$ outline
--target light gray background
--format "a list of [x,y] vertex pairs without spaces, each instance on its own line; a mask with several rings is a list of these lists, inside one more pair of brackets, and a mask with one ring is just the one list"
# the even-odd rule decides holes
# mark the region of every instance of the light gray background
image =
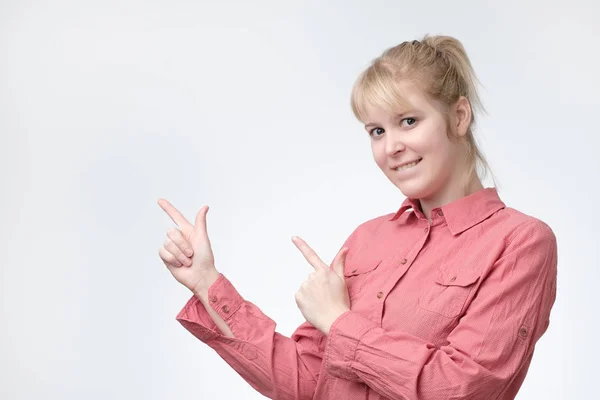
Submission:
[[311,269],[289,239],[293,235],[304,237],[328,263],[351,231],[362,221],[396,210],[404,198],[373,163],[367,134],[351,114],[348,95],[355,78],[384,48],[428,34],[450,34],[462,40],[484,87],[480,92],[490,114],[479,120],[480,141],[499,180],[501,197],[508,205],[546,221],[555,231],[559,244],[559,283],[549,331],[540,341],[519,399],[590,399],[597,390],[598,328],[595,316],[599,307],[598,160],[599,5],[592,1],[438,1],[416,2],[386,1],[4,1],[0,2],[1,263],[0,390],[1,399],[257,399],[262,398],[215,354],[174,320],[190,294],[165,269],[156,253],[172,223],[155,202],[164,196],[191,219],[203,204],[211,205],[208,221],[218,269],[229,277],[241,293],[276,321],[280,332],[289,336],[303,320],[293,296]]

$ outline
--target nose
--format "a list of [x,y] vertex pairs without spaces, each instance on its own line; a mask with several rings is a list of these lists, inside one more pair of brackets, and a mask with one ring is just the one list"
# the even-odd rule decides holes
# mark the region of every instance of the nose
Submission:
[[395,155],[400,152],[404,151],[406,147],[402,140],[397,136],[391,134],[387,134],[385,138],[385,150],[387,155],[391,157]]

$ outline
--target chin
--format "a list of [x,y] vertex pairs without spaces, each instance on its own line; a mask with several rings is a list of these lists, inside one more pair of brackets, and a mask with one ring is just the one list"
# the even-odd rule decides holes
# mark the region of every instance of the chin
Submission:
[[400,190],[405,197],[409,198],[420,199],[429,197],[431,195],[432,191],[431,185],[429,185],[425,182],[416,180],[414,181],[406,182],[402,182],[395,185],[400,189]]

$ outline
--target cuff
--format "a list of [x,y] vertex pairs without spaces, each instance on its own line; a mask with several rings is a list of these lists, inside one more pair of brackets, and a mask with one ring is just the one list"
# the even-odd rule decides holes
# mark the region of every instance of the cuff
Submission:
[[347,311],[335,320],[331,327],[327,338],[324,359],[326,369],[334,376],[347,380],[358,381],[357,375],[352,371],[351,366],[355,358],[357,348],[363,335],[375,328],[379,327],[374,322],[353,311]]
[[[179,313],[176,318],[184,327],[200,340],[206,341],[223,335],[209,314],[205,306],[196,296],[192,296],[183,308]],[[208,305],[227,323],[240,308],[244,300],[226,277],[220,273],[218,279],[208,288]]]

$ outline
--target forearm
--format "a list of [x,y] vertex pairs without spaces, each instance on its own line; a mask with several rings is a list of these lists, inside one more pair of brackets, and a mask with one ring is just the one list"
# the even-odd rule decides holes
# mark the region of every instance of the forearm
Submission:
[[227,337],[234,338],[235,337],[231,330],[227,324],[219,314],[210,307],[208,293],[208,289],[212,286],[219,276],[219,272],[215,270],[214,273],[209,274],[193,291],[194,295],[204,306],[208,314],[215,323],[223,335]]
[[[399,331],[386,331],[368,318],[351,311],[341,316],[332,326],[327,340],[324,360],[326,369],[333,376],[353,382],[365,383],[373,390],[386,398],[399,399],[415,399],[430,400],[446,398],[475,399],[497,398],[496,395],[512,380],[513,360],[505,366],[499,365],[489,370],[472,358],[459,352],[450,344],[438,347],[424,339]],[[525,346],[516,346],[511,356],[521,359]]]
[[[216,278],[206,279],[203,285],[199,285],[186,305],[178,315],[177,320],[196,337],[211,347],[251,385],[264,396],[283,400],[312,399],[315,390],[322,359],[322,350],[319,346],[324,336],[307,322],[301,325],[290,338],[277,333],[275,322],[252,303],[243,299],[223,274],[216,274]],[[234,336],[224,331],[233,332]],[[231,327],[223,326],[225,322]]]

